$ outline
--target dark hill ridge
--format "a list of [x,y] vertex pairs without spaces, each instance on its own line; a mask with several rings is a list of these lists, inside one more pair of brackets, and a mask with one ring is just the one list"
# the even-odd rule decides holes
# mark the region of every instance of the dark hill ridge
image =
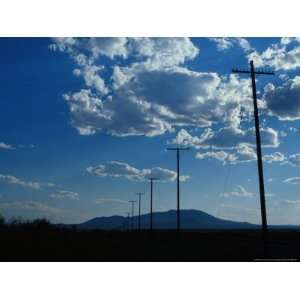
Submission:
[[[188,230],[203,229],[254,229],[259,226],[245,222],[238,222],[226,220],[218,218],[199,210],[181,210],[181,225],[182,229],[190,229]],[[127,229],[129,221],[128,217],[116,216],[109,217],[100,217],[94,218],[86,222],[76,225],[80,229],[101,229],[108,230]],[[176,210],[170,210],[165,212],[157,212],[153,213],[153,229],[176,229]],[[141,215],[141,229],[148,229],[150,222],[150,214]],[[137,215],[134,219],[134,225],[137,229],[138,219]]]

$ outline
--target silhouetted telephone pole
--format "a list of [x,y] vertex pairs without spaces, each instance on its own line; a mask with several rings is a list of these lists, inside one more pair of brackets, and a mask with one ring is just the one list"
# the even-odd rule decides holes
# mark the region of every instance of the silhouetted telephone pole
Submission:
[[138,223],[138,230],[141,231],[141,196],[145,194],[146,193],[142,193],[140,192],[135,194],[139,196],[139,208]]
[[253,61],[251,59],[250,64],[250,70],[243,70],[233,69],[232,72],[235,73],[239,73],[250,74],[252,83],[252,92],[253,96],[254,114],[255,125],[256,139],[257,163],[258,167],[259,185],[260,197],[261,215],[262,221],[262,229],[264,244],[265,249],[266,247],[266,241],[268,230],[266,211],[265,196],[264,184],[263,169],[262,157],[261,144],[261,140],[259,124],[259,118],[257,100],[256,84],[256,80],[255,75],[274,75],[274,72],[268,71],[261,71],[255,70]]
[[128,202],[131,203],[131,210],[132,208],[131,215],[132,213],[131,218],[131,228],[133,231],[134,227],[134,205],[136,201],[131,200],[131,201]]
[[150,181],[150,231],[154,230],[153,229],[153,181],[158,180],[160,179],[158,178],[151,177],[147,179],[151,180]]
[[167,150],[172,150],[176,151],[177,163],[177,232],[180,232],[181,227],[180,216],[180,151],[185,150],[189,150],[189,148],[185,148],[175,147],[173,148],[167,148]]
[[130,231],[130,214],[128,211],[127,216],[127,221],[128,231]]

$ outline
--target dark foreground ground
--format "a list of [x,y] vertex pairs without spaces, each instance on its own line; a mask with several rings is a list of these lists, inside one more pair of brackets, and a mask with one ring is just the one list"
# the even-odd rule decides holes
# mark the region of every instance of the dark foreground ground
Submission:
[[231,231],[212,231],[182,232],[179,236],[173,231],[156,231],[151,234],[149,231],[137,232],[105,231],[79,231],[74,229],[42,228],[7,228],[0,228],[0,261],[7,261],[252,261],[266,258],[276,260],[300,260],[300,231],[272,231],[269,235],[269,246],[267,257],[264,257],[260,232],[255,230]]

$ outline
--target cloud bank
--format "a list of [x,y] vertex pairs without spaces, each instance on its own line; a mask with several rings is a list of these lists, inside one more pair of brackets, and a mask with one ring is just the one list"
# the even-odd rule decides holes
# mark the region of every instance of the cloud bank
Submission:
[[[117,161],[110,161],[94,166],[89,167],[86,169],[88,173],[96,176],[105,177],[125,178],[130,180],[139,181],[143,181],[147,180],[151,177],[159,178],[159,180],[164,181],[175,181],[177,177],[177,172],[159,167],[155,167],[150,169],[138,169],[126,163]],[[187,181],[190,177],[186,175],[179,176],[181,181]]]

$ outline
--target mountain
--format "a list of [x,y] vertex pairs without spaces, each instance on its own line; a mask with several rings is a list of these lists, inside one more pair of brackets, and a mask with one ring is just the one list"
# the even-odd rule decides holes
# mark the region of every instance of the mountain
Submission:
[[[198,229],[249,229],[256,228],[259,226],[245,222],[238,222],[226,220],[218,218],[199,210],[181,210],[181,228],[193,230]],[[94,218],[86,222],[76,225],[77,228],[82,229],[102,229],[106,230],[127,229],[130,221],[132,221],[129,218],[120,216],[113,216],[109,217],[100,217]],[[157,212],[153,213],[153,229],[176,229],[176,210],[170,210],[165,212]],[[150,214],[141,215],[141,229],[148,229],[150,222]],[[137,216],[133,219],[135,228],[137,228],[138,220]]]

